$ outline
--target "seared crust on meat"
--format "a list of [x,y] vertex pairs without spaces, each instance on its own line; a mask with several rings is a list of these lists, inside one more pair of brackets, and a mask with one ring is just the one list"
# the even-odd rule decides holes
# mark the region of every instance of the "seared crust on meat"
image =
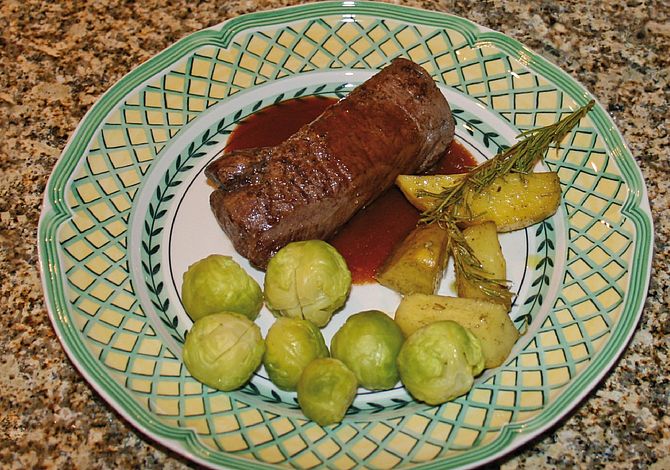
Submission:
[[206,167],[206,176],[219,187],[211,194],[210,203],[218,222],[230,238],[237,251],[262,269],[274,253],[291,241],[328,238],[358,211],[391,186],[398,175],[421,172],[434,164],[452,140],[454,133],[454,121],[448,104],[430,76],[418,65],[404,59],[396,59],[387,67],[357,88],[348,96],[325,110],[323,114],[276,147],[236,151],[222,156]]

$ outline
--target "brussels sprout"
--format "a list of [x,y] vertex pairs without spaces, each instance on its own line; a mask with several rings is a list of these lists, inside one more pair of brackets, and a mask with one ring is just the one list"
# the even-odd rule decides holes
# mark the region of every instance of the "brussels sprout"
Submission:
[[329,353],[321,332],[314,324],[309,321],[300,319],[281,317],[271,326],[266,337],[266,351],[263,359],[264,365],[273,383],[285,390],[295,390],[299,379],[304,369],[313,359],[327,357]]
[[371,390],[386,390],[391,388],[400,380],[396,364],[396,359],[404,340],[403,334],[397,324],[383,312],[373,310],[358,313],[349,317],[343,326],[336,332],[331,341],[332,357],[339,359],[355,374],[360,385]]
[[257,282],[250,276],[230,256],[216,255],[211,255],[190,266],[183,276],[182,295],[182,300],[185,310],[194,321],[213,313],[225,311],[240,313],[252,320],[256,318],[262,306],[263,300],[262,292]]
[[289,243],[269,260],[266,273],[264,287],[266,303],[269,309],[277,316],[282,316],[307,319],[320,327],[326,326],[334,312],[343,306],[347,298],[351,284],[351,276],[345,261],[335,248],[323,241],[316,240]]
[[480,342],[472,333],[455,322],[448,320],[432,323],[419,329],[407,338],[400,351],[397,360],[401,381],[412,396],[431,405],[440,404],[464,394],[472,387],[474,377],[484,369],[484,358]]
[[255,370],[259,367],[265,350],[265,346],[259,327],[246,317],[240,314],[231,312],[224,312],[208,315],[196,321],[187,335],[183,350],[183,361],[192,376],[201,382],[209,386],[220,390],[229,391],[240,387],[248,381]]
[[300,407],[305,415],[322,426],[340,422],[356,396],[357,384],[356,377],[341,361],[331,358],[318,358],[308,364],[300,378],[297,388],[297,396]]

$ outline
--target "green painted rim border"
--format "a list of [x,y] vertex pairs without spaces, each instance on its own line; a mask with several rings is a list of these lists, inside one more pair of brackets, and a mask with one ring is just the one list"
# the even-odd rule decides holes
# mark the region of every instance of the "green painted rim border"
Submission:
[[[514,58],[525,57],[528,69],[551,80],[580,105],[593,97],[568,74],[516,41],[502,34],[481,28],[470,21],[442,13],[376,2],[323,2],[249,14],[235,18],[209,29],[197,32],[179,41],[132,71],[109,89],[95,104],[82,120],[62,154],[48,182],[38,229],[38,250],[40,258],[42,281],[50,316],[58,337],[73,363],[92,385],[106,400],[115,404],[115,409],[138,429],[175,451],[206,465],[226,465],[232,468],[274,468],[274,466],[209,452],[199,445],[194,431],[172,428],[163,424],[131,399],[127,399],[120,386],[106,374],[81,343],[67,315],[67,302],[60,282],[62,270],[56,248],[56,234],[58,226],[70,216],[64,201],[65,185],[93,135],[105,118],[129,92],[183,57],[187,52],[204,45],[227,46],[236,34],[251,27],[260,27],[326,15],[355,14],[377,16],[437,27],[457,27],[469,44],[486,43],[494,45]],[[653,235],[653,230],[644,183],[640,171],[618,130],[603,108],[599,104],[589,114],[607,146],[614,155],[630,191],[621,212],[633,222],[636,234],[629,288],[625,299],[621,318],[607,343],[592,362],[542,414],[527,422],[508,425],[492,443],[450,458],[420,465],[416,468],[441,468],[477,465],[493,459],[520,446],[553,425],[590,392],[615,362],[627,344],[641,315],[650,275]]]

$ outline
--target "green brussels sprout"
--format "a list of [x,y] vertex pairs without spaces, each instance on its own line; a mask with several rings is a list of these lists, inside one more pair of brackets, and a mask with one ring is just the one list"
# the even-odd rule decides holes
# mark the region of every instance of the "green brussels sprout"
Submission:
[[183,361],[192,376],[199,381],[213,388],[225,391],[237,389],[246,383],[260,364],[265,350],[265,346],[259,327],[245,316],[232,312],[223,312],[208,315],[196,321],[187,336],[183,349]]
[[287,390],[295,390],[299,379],[304,369],[313,359],[327,357],[329,353],[321,332],[314,324],[309,321],[295,318],[281,317],[271,326],[266,336],[266,350],[263,360],[264,365],[272,382],[282,389]]
[[298,402],[305,416],[322,426],[340,422],[356,396],[357,384],[355,375],[341,361],[331,358],[318,358],[309,363],[301,375],[297,388],[297,396]]
[[473,377],[481,373],[484,367],[484,358],[480,341],[467,329],[455,322],[447,320],[433,323],[419,329],[409,336],[403,345],[397,358],[397,362],[401,380],[412,396],[431,405],[437,405],[448,401],[466,393],[473,386]]
[[263,304],[263,296],[259,284],[250,276],[230,256],[216,255],[211,255],[190,266],[183,276],[182,295],[182,300],[185,310],[194,321],[213,313],[225,311],[240,313],[252,320],[256,318]]
[[355,374],[360,385],[371,390],[386,390],[391,388],[399,381],[399,375],[396,363],[396,359],[404,340],[404,336],[398,326],[391,318],[381,311],[372,310],[355,314],[349,317],[343,326],[336,332],[331,341],[331,347],[332,357],[339,359]]
[[348,296],[351,283],[351,275],[345,261],[335,248],[321,240],[310,240],[290,243],[281,249],[269,261],[265,277],[264,289],[267,307],[277,316],[282,316],[306,319],[321,327],[326,325],[334,312],[343,306]]

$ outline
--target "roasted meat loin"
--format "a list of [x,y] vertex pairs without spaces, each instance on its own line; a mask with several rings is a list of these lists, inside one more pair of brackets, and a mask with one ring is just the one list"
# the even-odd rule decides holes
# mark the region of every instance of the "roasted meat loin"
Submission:
[[395,59],[391,64],[352,91],[349,95],[328,108],[314,121],[304,126],[284,142],[274,147],[241,150],[224,154],[209,164],[205,171],[206,175],[217,188],[210,196],[211,208],[219,224],[231,240],[236,250],[254,265],[264,270],[272,255],[291,241],[329,238],[360,209],[368,204],[392,185],[398,175],[422,172],[434,164],[452,140],[454,133],[454,122],[448,103],[427,72],[418,65],[406,59]]

